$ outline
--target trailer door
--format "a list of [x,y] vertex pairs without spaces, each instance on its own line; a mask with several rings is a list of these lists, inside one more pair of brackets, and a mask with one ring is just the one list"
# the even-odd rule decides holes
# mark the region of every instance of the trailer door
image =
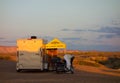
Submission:
[[20,51],[19,54],[18,58],[19,56],[19,62],[18,60],[19,64],[20,65],[24,68],[22,69],[41,69],[42,71],[43,67],[43,62],[42,64],[43,60],[42,62],[43,59],[41,53],[42,55],[41,51],[39,52],[30,52],[24,51]]

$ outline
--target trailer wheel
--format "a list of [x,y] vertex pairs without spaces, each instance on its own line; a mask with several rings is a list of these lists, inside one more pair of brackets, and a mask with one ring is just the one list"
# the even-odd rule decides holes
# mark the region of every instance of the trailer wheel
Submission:
[[22,70],[20,69],[16,69],[17,72],[20,72]]
[[19,72],[21,71],[21,68],[20,70],[17,66],[16,69],[16,71]]

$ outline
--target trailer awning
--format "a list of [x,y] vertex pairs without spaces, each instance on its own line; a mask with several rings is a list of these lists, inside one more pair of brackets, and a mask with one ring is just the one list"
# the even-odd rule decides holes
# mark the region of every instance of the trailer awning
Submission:
[[48,49],[51,48],[49,49],[54,48],[66,48],[66,44],[58,39],[56,38],[54,39],[47,44],[46,43],[46,48]]

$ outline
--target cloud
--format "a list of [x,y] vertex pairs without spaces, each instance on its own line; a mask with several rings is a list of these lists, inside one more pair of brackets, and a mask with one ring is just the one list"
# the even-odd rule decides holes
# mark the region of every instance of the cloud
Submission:
[[2,40],[6,38],[0,37],[0,40]]
[[0,45],[7,46],[16,46],[16,41],[12,40],[2,40],[4,41],[0,41]]
[[65,29],[67,28],[60,30],[62,31],[71,31],[71,29]]
[[114,33],[119,36],[120,36],[120,27],[103,27],[97,30],[90,30],[88,31],[96,32],[109,33]]
[[117,19],[113,19],[112,22],[113,25],[120,26],[120,18],[115,18]]
[[86,31],[87,30],[77,29],[72,30],[76,32]]
[[119,46],[107,45],[85,45],[79,44],[81,45],[76,45],[72,43],[68,43],[67,45],[68,49],[70,49],[77,50],[75,49],[80,50],[93,50],[106,51],[120,51],[120,50]]
[[16,40],[1,40],[0,42],[3,43],[16,43]]
[[[87,30],[91,32],[96,32],[100,33],[100,34],[97,39],[107,38],[108,39],[116,37],[119,38],[120,36],[120,27],[103,27],[97,30]],[[102,35],[101,36],[101,34],[102,34]]]
[[80,40],[80,38],[61,38],[64,40]]
[[64,40],[76,41],[83,40],[87,40],[85,39],[75,37],[77,38],[73,37],[72,37],[70,38],[61,38]]
[[115,34],[107,34],[105,35],[101,35],[96,39],[108,38],[112,38],[116,36]]
[[3,46],[9,45],[7,46],[12,45],[16,45],[16,41],[17,40],[8,38],[0,37],[0,45],[5,45]]
[[65,29],[60,30],[63,31],[73,31],[78,32],[85,31],[87,30],[79,29],[69,29],[65,28]]
[[118,35],[120,35],[120,27],[111,27],[107,26],[105,27],[101,27],[101,28],[97,30],[89,29],[88,30],[84,29],[67,29],[67,28],[60,30],[63,31],[69,31],[82,32],[80,31],[86,32],[87,31],[92,32],[96,32],[109,33],[114,33]]

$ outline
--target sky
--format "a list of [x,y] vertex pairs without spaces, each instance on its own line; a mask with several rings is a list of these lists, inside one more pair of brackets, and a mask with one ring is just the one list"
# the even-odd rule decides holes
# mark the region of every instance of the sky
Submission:
[[48,40],[48,42],[56,37],[67,44],[67,49],[76,50],[90,50],[111,51],[120,51],[120,4],[120,0],[0,0],[0,45],[5,46],[16,46],[16,40],[19,39],[24,38],[28,38],[33,35],[37,36],[39,38],[43,38]]

